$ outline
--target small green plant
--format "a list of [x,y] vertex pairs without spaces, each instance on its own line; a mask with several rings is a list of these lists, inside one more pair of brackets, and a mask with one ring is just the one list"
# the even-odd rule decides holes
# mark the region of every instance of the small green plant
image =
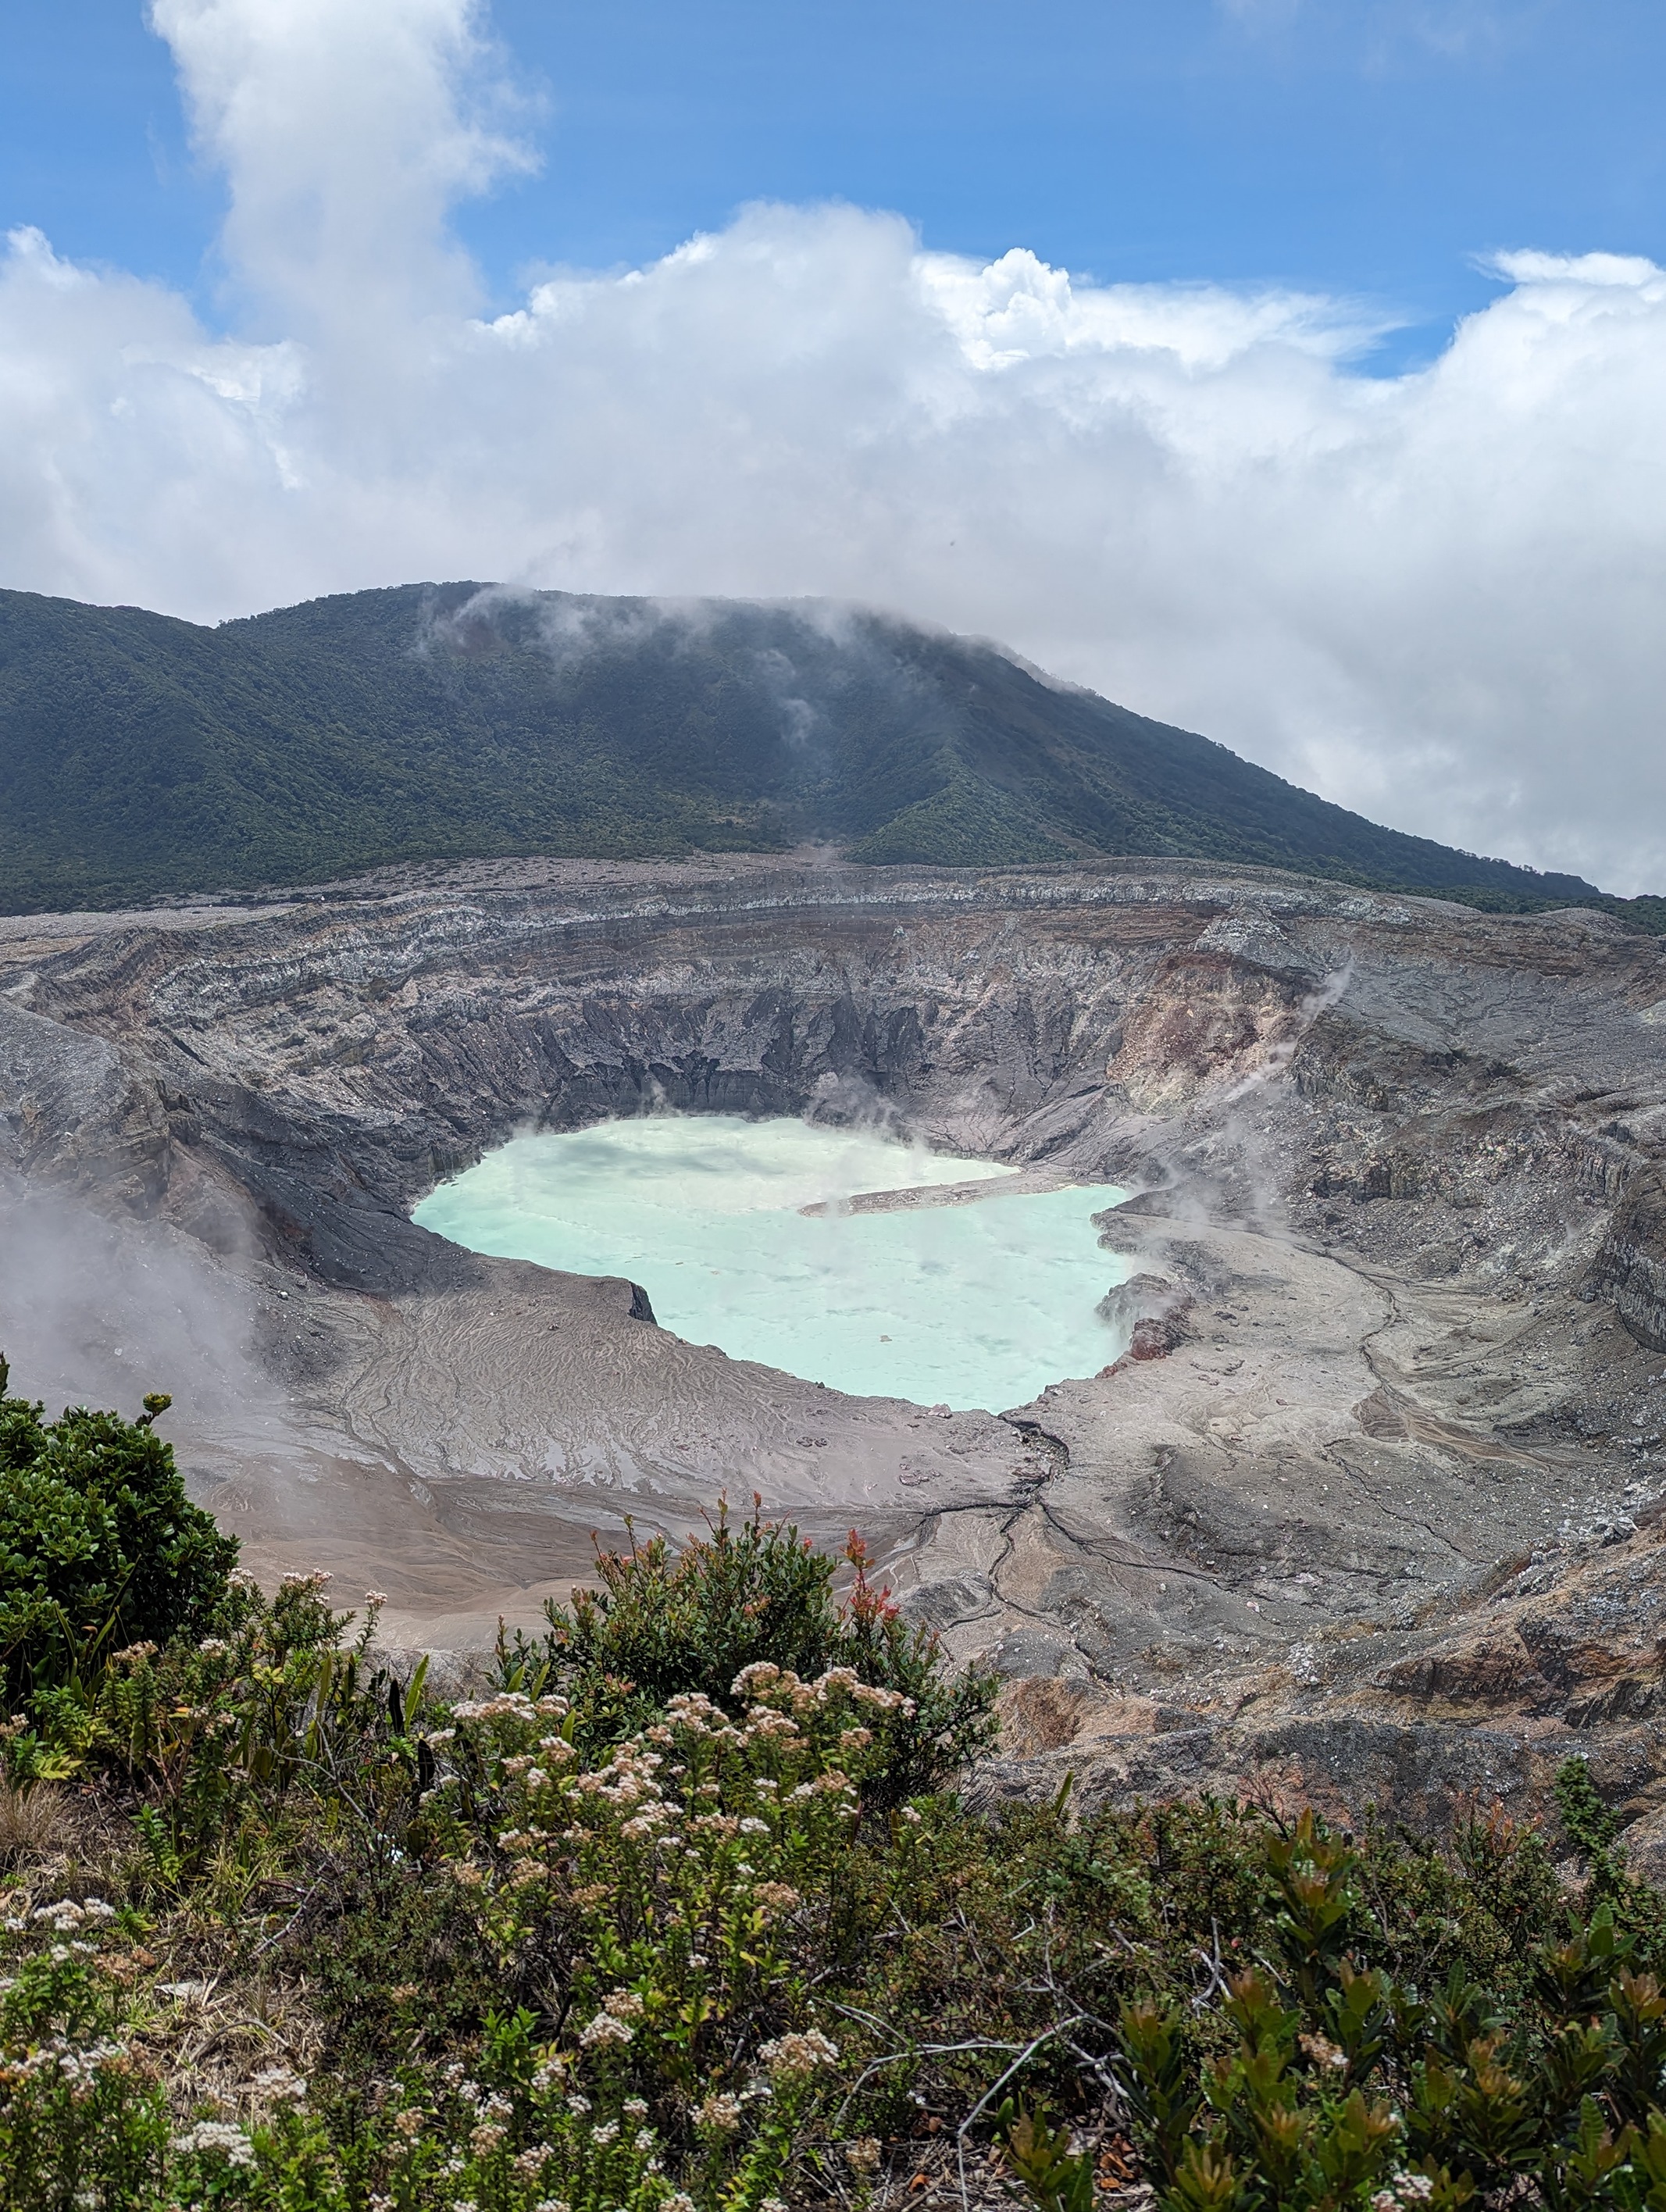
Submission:
[[1018,2109],[1010,2097],[1001,2102],[994,2129],[1018,2187],[1009,2192],[1036,2207],[1037,2212],[1094,2212],[1094,2164],[1091,2150],[1072,2151],[1070,2130],[1066,2126],[1050,2127],[1044,2112]]
[[1605,1887],[1611,1874],[1608,1852],[1618,1827],[1614,1815],[1603,1803],[1591,1780],[1588,1763],[1582,1758],[1570,1758],[1558,1767],[1554,1785],[1564,1829],[1574,1848],[1588,1860]]

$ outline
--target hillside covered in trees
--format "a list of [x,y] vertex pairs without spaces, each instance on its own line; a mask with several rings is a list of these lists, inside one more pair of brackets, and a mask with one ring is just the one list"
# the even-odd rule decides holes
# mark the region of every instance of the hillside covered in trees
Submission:
[[862,862],[988,866],[1137,854],[1265,865],[1503,906],[1592,902],[1593,888],[1388,830],[1301,790],[1201,737],[1150,720],[1081,690],[1056,684],[993,647],[818,603],[662,602],[522,592],[457,582],[357,592],[208,628],[153,613],[0,591],[0,911],[46,909],[325,880],[390,862],[517,855],[665,856],[701,850],[773,850],[818,840]]

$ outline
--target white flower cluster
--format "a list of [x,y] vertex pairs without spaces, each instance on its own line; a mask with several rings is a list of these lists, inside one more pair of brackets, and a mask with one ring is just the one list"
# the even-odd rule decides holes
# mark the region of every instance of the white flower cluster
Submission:
[[838,1809],[852,1815],[855,1811],[856,1788],[851,1778],[839,1770],[830,1769],[815,1780],[799,1784],[788,1795],[787,1802],[806,1802],[818,1796],[840,1796],[848,1801]]
[[630,2023],[642,2020],[646,2008],[641,1996],[626,1989],[616,1989],[604,2001],[603,2008],[593,2018],[581,2033],[579,2040],[582,2047],[593,2047],[609,2044],[627,2045],[634,2039],[634,2030]]
[[302,2102],[307,2093],[307,2081],[286,2065],[277,2064],[264,2069],[253,2077],[249,2086],[260,2097],[271,2102]]
[[702,1692],[678,1693],[666,1702],[667,1720],[671,1726],[688,1735],[736,1748],[743,1747],[747,1739],[721,1709]]
[[790,2033],[763,2045],[758,2056],[774,2081],[805,2079],[819,2067],[836,2063],[839,2057],[838,2047],[819,2030],[812,2029],[800,2033]]
[[499,1847],[507,1853],[513,1855],[524,1855],[533,1850],[540,1844],[551,1839],[552,1832],[540,1827],[533,1827],[526,1830],[514,1829],[501,1832],[497,1838]]
[[1343,2049],[1322,2034],[1304,2033],[1298,2037],[1299,2048],[1315,2064],[1329,2070],[1345,2071],[1347,2065],[1347,2053]]
[[108,2040],[76,2047],[60,2033],[9,2066],[8,2071],[14,2080],[54,2075],[68,2085],[77,2100],[93,2088],[99,2073],[106,2068],[125,2063],[128,2055],[125,2045]]
[[202,2121],[172,2140],[174,2151],[183,2153],[214,2153],[224,2157],[233,2167],[251,2168],[256,2164],[252,2143],[240,2128],[232,2124],[215,2121]]
[[1433,2197],[1433,2180],[1427,2175],[1402,2171],[1392,2177],[1388,2185],[1374,2194],[1371,2201],[1371,2212],[1406,2212],[1408,2208],[1428,2203]]
[[767,1705],[757,1703],[750,1706],[743,1740],[755,1740],[774,1736],[797,1737],[800,1733],[797,1722],[789,1715]]
[[36,1908],[30,1917],[36,1924],[44,1925],[58,1935],[76,1934],[88,1927],[98,1928],[112,1923],[117,1916],[114,1909],[103,1900],[89,1897],[80,1903],[68,1899]]
[[664,1761],[660,1753],[643,1752],[629,1744],[620,1747],[605,1767],[579,1776],[573,1785],[581,1794],[596,1796],[617,1807],[659,1801],[661,1793],[654,1774]]
[[900,1692],[863,1682],[854,1668],[846,1666],[831,1667],[809,1684],[803,1681],[792,1669],[783,1669],[769,1662],[757,1662],[742,1669],[731,1686],[735,1696],[753,1697],[762,1691],[787,1697],[795,1712],[824,1707],[840,1695],[878,1711],[900,1711],[910,1716],[915,1709],[914,1701]]
[[519,1692],[504,1690],[484,1700],[465,1700],[452,1707],[453,1719],[468,1722],[509,1719],[531,1723],[540,1718],[564,1718],[570,1709],[568,1700],[557,1696],[545,1696],[535,1701]]

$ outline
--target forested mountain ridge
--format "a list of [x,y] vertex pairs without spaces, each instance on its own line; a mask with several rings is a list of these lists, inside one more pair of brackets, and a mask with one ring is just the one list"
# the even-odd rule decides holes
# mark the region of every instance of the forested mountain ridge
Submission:
[[1574,877],[1542,875],[1381,828],[1287,783],[1213,743],[1048,679],[991,646],[820,603],[660,602],[504,591],[467,582],[358,592],[208,628],[151,612],[0,591],[0,910],[48,909],[328,879],[393,861],[537,854],[632,857],[705,850],[772,850],[819,839],[866,861],[995,866],[1123,853],[1255,863],[1498,904],[1590,902],[1594,889]]

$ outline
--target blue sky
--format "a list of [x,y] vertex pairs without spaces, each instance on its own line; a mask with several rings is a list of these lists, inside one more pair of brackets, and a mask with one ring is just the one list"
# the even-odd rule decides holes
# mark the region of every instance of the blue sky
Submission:
[[[751,200],[840,200],[903,212],[931,247],[990,258],[1014,245],[1099,280],[1274,283],[1367,295],[1408,325],[1372,364],[1392,368],[1434,351],[1455,317],[1492,296],[1474,257],[1503,246],[1661,255],[1666,248],[1666,9],[1652,0],[498,0],[491,18],[543,167],[458,210],[455,222],[499,303],[540,263],[603,268],[654,258]],[[131,0],[0,0],[0,220],[40,228],[61,252],[167,278],[214,318],[222,180],[192,155],[169,55]]]
[[1649,0],[149,0],[154,35],[137,0],[0,0],[0,586],[142,604],[200,621],[424,575],[585,591],[854,600],[982,636],[1394,826],[1625,889],[1666,886],[1666,7]]

